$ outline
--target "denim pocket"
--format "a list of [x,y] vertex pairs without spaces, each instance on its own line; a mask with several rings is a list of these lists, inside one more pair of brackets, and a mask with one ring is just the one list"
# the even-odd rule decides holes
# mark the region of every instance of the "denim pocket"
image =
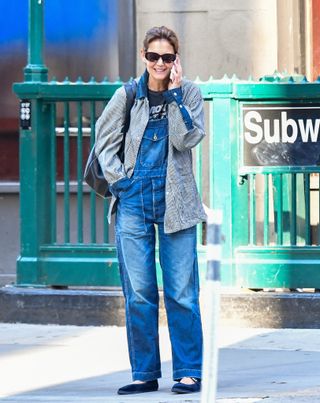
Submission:
[[131,177],[129,180],[129,182],[127,182],[125,187],[122,187],[120,190],[119,188],[118,195],[116,196],[121,197],[122,194],[127,192],[131,187],[132,185],[135,181],[135,179]]
[[127,177],[124,177],[110,185],[109,184],[109,189],[114,196],[117,197],[123,191],[131,184],[131,179]]
[[144,167],[150,168],[157,167],[161,167],[164,163],[166,159],[168,150],[168,133],[166,127],[154,127],[146,130],[143,137],[141,144],[140,157],[140,164]]

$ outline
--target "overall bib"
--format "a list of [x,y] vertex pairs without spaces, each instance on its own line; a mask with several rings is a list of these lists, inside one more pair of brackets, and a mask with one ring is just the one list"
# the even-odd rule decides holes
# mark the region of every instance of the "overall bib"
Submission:
[[168,121],[166,117],[158,120],[150,120],[145,131],[140,147],[133,175],[129,187],[119,193],[116,220],[116,239],[120,272],[126,307],[126,319],[129,353],[133,380],[149,381],[161,377],[158,331],[158,309],[159,299],[157,283],[155,254],[156,248],[156,226],[158,230],[159,256],[163,279],[163,291],[172,348],[173,376],[175,380],[188,376],[201,378],[202,342],[201,320],[198,301],[199,297],[198,268],[196,246],[196,226],[170,234],[164,234],[165,192],[168,146]]

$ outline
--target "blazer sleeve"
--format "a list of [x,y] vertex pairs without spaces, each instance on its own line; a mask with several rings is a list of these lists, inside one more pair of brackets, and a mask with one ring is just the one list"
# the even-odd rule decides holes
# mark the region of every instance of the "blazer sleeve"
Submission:
[[123,138],[122,130],[125,122],[126,102],[126,95],[124,87],[120,87],[114,94],[106,106],[96,123],[95,128],[95,151],[105,177],[110,185],[111,184],[127,176],[126,175],[123,163],[120,160],[117,154],[120,149]]
[[169,105],[168,115],[169,119],[169,138],[175,148],[180,151],[185,151],[194,147],[205,137],[204,122],[204,102],[199,88],[192,83],[186,88],[182,87],[182,91],[183,95],[181,99],[178,97],[173,98]]

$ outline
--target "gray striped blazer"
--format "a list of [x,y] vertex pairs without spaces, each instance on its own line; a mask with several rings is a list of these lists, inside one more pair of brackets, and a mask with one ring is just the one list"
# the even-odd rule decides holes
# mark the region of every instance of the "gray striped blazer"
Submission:
[[[166,233],[173,233],[191,227],[207,218],[202,205],[193,174],[191,149],[205,137],[203,101],[200,90],[193,82],[184,79],[182,83],[183,103],[193,121],[193,128],[188,132],[177,103],[172,101],[168,106],[168,128],[169,132],[168,161],[165,191],[166,206],[164,220],[164,229]],[[131,111],[131,117],[130,126],[125,141],[125,159],[123,164],[119,159],[117,153],[121,145],[122,138],[121,129],[124,124],[126,104],[126,95],[124,87],[120,87],[114,94],[96,123],[96,153],[107,181],[112,184],[121,179],[126,177],[130,178],[133,173],[140,145],[149,117],[149,100],[144,97],[136,99]],[[116,199],[113,195],[109,208],[109,223]]]

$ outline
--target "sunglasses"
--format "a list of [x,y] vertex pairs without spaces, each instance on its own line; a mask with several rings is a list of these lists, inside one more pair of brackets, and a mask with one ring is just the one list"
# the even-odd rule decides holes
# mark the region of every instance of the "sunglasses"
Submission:
[[145,54],[145,58],[150,62],[156,62],[161,58],[164,63],[173,63],[176,59],[176,54],[167,53],[165,54],[160,55],[160,54],[153,52],[146,52]]

